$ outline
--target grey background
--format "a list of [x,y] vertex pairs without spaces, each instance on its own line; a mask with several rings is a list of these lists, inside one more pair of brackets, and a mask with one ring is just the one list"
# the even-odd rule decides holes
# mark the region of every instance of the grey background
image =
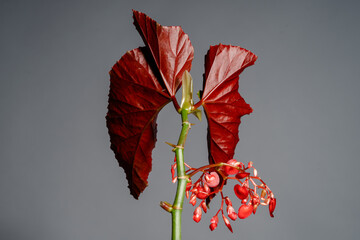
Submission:
[[[170,235],[170,215],[158,207],[159,200],[172,201],[176,189],[170,178],[170,164],[174,156],[164,141],[175,142],[180,130],[180,119],[170,103],[159,115],[158,141],[153,156],[153,169],[149,178],[150,185],[137,201],[130,196],[123,170],[119,168],[111,150],[105,122],[109,82],[108,73],[111,67],[126,51],[144,45],[132,24],[132,8],[146,13],[163,25],[181,25],[190,38],[195,50],[192,74],[195,80],[194,92],[202,87],[203,58],[210,45],[221,43],[244,46],[259,56],[257,63],[245,71],[240,78],[240,93],[255,111],[243,119],[240,128],[240,140],[235,157],[246,162],[252,160],[260,174],[276,194],[278,202],[274,220],[270,218],[266,207],[260,208],[255,216],[233,223],[233,236],[220,221],[218,229],[211,233],[208,227],[210,218],[216,212],[219,202],[215,200],[210,211],[199,224],[192,221],[193,207],[185,203],[183,221],[183,239],[357,239],[360,223],[359,190],[360,150],[359,105],[360,5],[358,1],[292,1],[288,0],[208,1],[2,1],[0,3],[0,98],[0,239],[13,240],[169,239]],[[206,137],[206,122],[199,123],[193,118],[196,125],[191,130],[186,148],[186,161],[193,166],[205,165],[207,160]]]

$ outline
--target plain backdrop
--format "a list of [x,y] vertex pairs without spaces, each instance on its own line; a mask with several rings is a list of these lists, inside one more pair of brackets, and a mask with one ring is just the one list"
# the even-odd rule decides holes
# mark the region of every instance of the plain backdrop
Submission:
[[[0,8],[0,240],[109,240],[170,239],[170,216],[158,206],[160,200],[173,202],[175,185],[171,183],[170,165],[173,160],[171,149],[164,142],[176,142],[181,126],[180,117],[169,103],[158,116],[158,141],[153,154],[153,169],[149,177],[149,186],[137,201],[130,196],[124,172],[118,165],[111,150],[105,120],[109,87],[109,69],[128,50],[144,45],[133,24],[131,8],[144,12],[163,25],[181,25],[190,38],[196,52],[191,73],[194,79],[194,93],[201,89],[204,57],[210,45],[221,43],[242,46],[260,56],[255,65],[245,70],[240,79],[240,93],[255,111],[241,120],[240,140],[234,157],[245,162],[252,161],[260,174],[277,196],[277,208],[273,219],[269,217],[267,206],[259,208],[256,215],[232,223],[234,234],[230,233],[221,221],[214,233],[209,230],[209,221],[219,207],[219,200],[214,200],[209,211],[198,224],[192,220],[193,207],[185,201],[183,219],[183,239],[274,239],[278,240],[323,239],[358,239],[360,222],[359,192],[360,118],[360,46],[360,5],[358,1],[287,0],[157,1],[123,1],[119,0],[85,1],[34,1],[1,0]],[[192,128],[187,141],[185,157],[190,165],[196,167],[207,164],[206,121],[200,122],[191,118],[196,125]],[[226,194],[231,195],[232,187],[228,186]],[[234,200],[235,209],[240,205]]]

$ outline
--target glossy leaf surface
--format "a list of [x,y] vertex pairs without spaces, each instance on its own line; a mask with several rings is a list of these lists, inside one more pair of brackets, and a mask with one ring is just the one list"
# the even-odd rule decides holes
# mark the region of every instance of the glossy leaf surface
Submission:
[[247,50],[240,47],[220,44],[221,45],[211,46],[206,56],[205,61],[204,88],[200,104],[203,105],[208,122],[208,137],[209,159],[210,163],[226,162],[233,157],[236,146],[239,140],[238,133],[238,128],[240,124],[240,118],[244,115],[251,113],[252,109],[240,95],[238,91],[239,85],[239,74],[247,67],[253,65],[257,58],[257,56]]
[[166,90],[160,84],[157,77],[152,70],[149,62],[150,53],[147,48],[139,48],[128,52],[115,64],[110,72],[110,86],[108,112],[106,117],[111,143],[111,148],[114,152],[120,166],[124,168],[129,184],[130,192],[136,199],[148,184],[147,179],[152,166],[152,159],[151,155],[152,151],[155,146],[157,128],[156,119],[159,112],[171,99]]
[[180,26],[162,26],[152,19],[143,13],[137,11],[133,11],[134,23],[143,39],[145,43],[149,48],[158,69],[159,70],[165,85],[171,97],[174,99],[176,92],[181,85],[181,78],[185,70],[190,72],[194,51],[190,41],[188,35],[184,33]]

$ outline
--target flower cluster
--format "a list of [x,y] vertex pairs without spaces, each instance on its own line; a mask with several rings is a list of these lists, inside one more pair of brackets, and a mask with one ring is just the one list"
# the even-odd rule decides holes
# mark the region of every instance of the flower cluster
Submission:
[[[219,192],[221,196],[221,205],[219,209],[210,221],[210,226],[211,231],[215,230],[219,220],[218,216],[221,211],[222,218],[225,224],[232,233],[233,231],[229,219],[235,221],[237,218],[244,219],[255,213],[259,205],[268,205],[270,216],[274,217],[273,213],[276,205],[276,199],[273,193],[263,180],[258,175],[257,170],[253,167],[252,161],[246,165],[234,159],[232,159],[224,163],[212,164],[195,169],[186,164],[189,169],[186,171],[188,178],[188,182],[186,188],[186,196],[189,200],[189,203],[194,206],[200,201],[193,214],[193,221],[199,222],[202,216],[202,212],[206,213],[208,209],[208,204]],[[238,182],[234,187],[234,192],[241,204],[237,212],[234,208],[232,202],[228,196],[223,195],[223,188],[229,179]],[[173,175],[175,174],[176,162],[171,168],[173,183],[178,179]],[[190,179],[197,173],[201,173],[199,179],[194,182]],[[226,212],[224,208],[224,203],[226,206]],[[249,174],[251,170],[253,174]]]

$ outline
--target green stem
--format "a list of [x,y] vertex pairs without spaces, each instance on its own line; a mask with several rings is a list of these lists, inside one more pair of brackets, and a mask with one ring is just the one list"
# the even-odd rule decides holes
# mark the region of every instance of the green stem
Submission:
[[177,173],[178,181],[176,194],[173,205],[172,214],[172,240],[181,240],[181,217],[183,204],[187,182],[187,176],[185,172],[184,157],[184,147],[188,132],[190,128],[190,124],[188,121],[188,110],[183,109],[181,112],[182,120],[182,128],[177,145],[175,150],[177,167]]

